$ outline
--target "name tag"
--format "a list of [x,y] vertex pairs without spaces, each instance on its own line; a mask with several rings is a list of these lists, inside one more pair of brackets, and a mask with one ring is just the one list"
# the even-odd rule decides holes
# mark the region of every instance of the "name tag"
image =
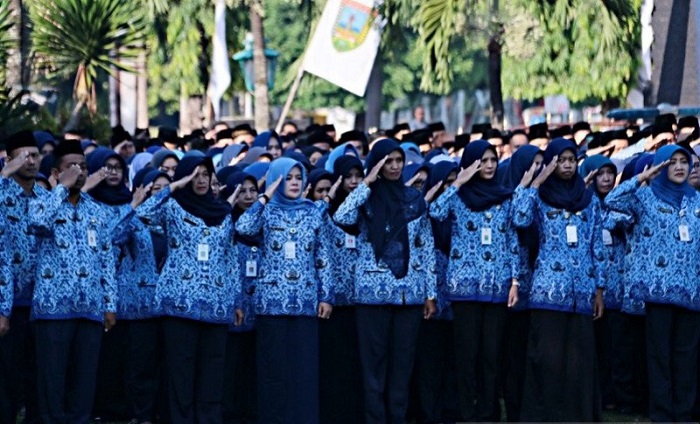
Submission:
[[481,244],[484,245],[491,245],[492,243],[492,229],[487,227],[481,229]]
[[348,249],[356,249],[356,238],[354,235],[346,234],[345,239],[345,247]]
[[296,243],[291,241],[289,241],[284,244],[284,255],[285,259],[296,259]]
[[571,244],[575,244],[578,243],[577,228],[575,225],[568,225],[566,228],[566,233],[567,243]]
[[250,260],[246,261],[246,277],[257,277],[257,261],[255,260]]
[[197,260],[201,262],[205,262],[209,260],[209,246],[203,243],[198,245],[197,256]]
[[609,246],[613,244],[613,240],[611,234],[608,230],[602,230],[602,234],[603,240],[604,245]]
[[88,245],[91,247],[97,247],[97,238],[96,231],[92,229],[87,230],[87,235]]
[[680,225],[679,228],[679,232],[680,240],[684,242],[689,242],[690,240],[689,227],[686,225]]

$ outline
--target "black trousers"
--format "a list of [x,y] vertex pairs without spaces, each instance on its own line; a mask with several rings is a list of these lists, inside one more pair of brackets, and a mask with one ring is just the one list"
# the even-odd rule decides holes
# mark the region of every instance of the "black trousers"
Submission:
[[169,412],[171,424],[216,424],[222,422],[222,402],[227,326],[173,317],[164,317],[163,321],[164,341],[165,341]]
[[615,399],[620,412],[627,412],[648,413],[648,391],[646,343],[646,318],[642,315],[632,315],[621,312],[617,320],[612,321],[612,326],[615,337],[613,345],[612,364],[612,375]]
[[600,389],[598,379],[595,348],[595,340],[592,317],[588,315],[545,310],[532,310],[531,315],[523,402],[521,416],[521,421],[532,422],[552,421],[557,422],[589,422],[602,420]]
[[256,330],[241,332],[229,332],[227,336],[224,389],[223,414],[225,424],[252,424],[257,422],[257,370],[256,347]]
[[319,415],[318,328],[318,318],[297,316],[260,316],[256,317],[258,369],[258,424],[319,424]]
[[452,302],[452,306],[454,321],[454,338],[460,400],[461,417],[467,421],[500,421],[500,406],[498,398],[499,376],[502,366],[502,353],[504,329],[508,311],[506,305],[481,302]]
[[126,369],[128,325],[120,323],[108,332],[103,332],[99,358],[96,390],[93,411],[93,416],[98,417],[103,421],[118,421],[130,419],[126,388]]
[[411,405],[409,405],[409,412],[417,423],[436,423],[461,421],[459,411],[457,381],[455,366],[455,355],[453,322],[449,320],[431,320],[421,320],[418,335],[414,371],[411,384]]
[[406,422],[410,380],[413,368],[419,326],[422,318],[422,306],[356,305],[356,312],[359,348],[364,390],[365,420],[366,424],[385,423],[397,424]]
[[530,315],[530,311],[514,311],[510,310],[507,315],[504,339],[504,349],[503,353],[504,361],[504,367],[502,371],[502,385],[507,421],[514,422],[520,421],[521,404],[523,395],[525,375],[527,345],[529,329]]
[[646,303],[647,345],[650,402],[649,417],[654,422],[686,422],[692,420],[692,414],[697,392],[698,364],[698,343],[700,339],[700,313],[670,305]]
[[320,365],[320,423],[349,424],[356,424],[362,421],[363,412],[362,397],[362,384],[357,336],[357,328],[355,310],[355,306],[335,306],[330,320],[320,320],[319,325],[320,347],[319,353]]
[[4,337],[0,338],[0,422],[14,423],[23,404],[25,408],[25,424],[33,424],[39,421],[36,390],[36,365],[33,326],[29,321],[30,307],[15,307],[12,311],[10,322],[10,330]]
[[127,339],[125,373],[126,392],[130,411],[129,418],[135,418],[139,423],[146,422],[155,422],[157,414],[157,405],[161,376],[161,362],[163,347],[162,333],[159,320],[155,318],[140,320],[122,321],[121,325],[127,327]]
[[596,349],[598,368],[599,380],[601,388],[602,406],[606,409],[610,409],[618,404],[614,393],[613,368],[617,363],[613,361],[614,355],[613,351],[615,342],[619,339],[615,333],[618,327],[615,322],[620,319],[621,312],[617,310],[606,309],[604,315],[599,319],[594,322],[594,328],[596,340]]
[[103,329],[102,323],[80,319],[70,319],[68,320],[39,320],[34,323],[36,343],[38,405],[42,424],[86,424],[90,422],[96,384],[98,362]]

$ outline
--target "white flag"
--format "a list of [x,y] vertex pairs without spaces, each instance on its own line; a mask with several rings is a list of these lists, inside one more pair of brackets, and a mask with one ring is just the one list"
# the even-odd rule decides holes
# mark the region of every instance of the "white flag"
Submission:
[[364,96],[367,85],[381,39],[381,19],[373,8],[375,0],[328,0],[310,43],[307,49],[302,69],[324,79],[358,96]]
[[214,119],[220,118],[220,101],[224,93],[231,83],[231,78],[226,40],[226,19],[225,21],[226,9],[225,0],[217,0],[215,8],[215,31],[212,46],[212,69],[211,71],[208,92],[214,111]]

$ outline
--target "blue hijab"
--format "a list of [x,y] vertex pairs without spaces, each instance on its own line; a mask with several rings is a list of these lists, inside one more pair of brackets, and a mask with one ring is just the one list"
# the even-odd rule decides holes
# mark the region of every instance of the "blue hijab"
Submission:
[[655,155],[650,153],[643,153],[638,159],[635,166],[634,171],[635,176],[639,174],[644,171],[647,166],[651,166],[653,164]]
[[524,175],[531,167],[536,155],[544,153],[538,147],[531,145],[522,145],[510,158],[502,170],[499,165],[499,172],[503,172],[502,180],[502,184],[510,190],[515,190],[518,186]]
[[89,174],[93,174],[101,169],[109,159],[116,158],[119,162],[122,169],[122,178],[120,182],[117,186],[109,186],[107,182],[103,180],[89,192],[90,196],[94,198],[98,202],[112,206],[128,204],[132,199],[132,195],[126,184],[128,175],[128,169],[125,160],[113,150],[103,147],[97,147],[87,158]]
[[258,162],[247,166],[244,170],[245,172],[251,175],[259,181],[263,178],[268,171],[270,167],[270,163],[266,162]]
[[641,155],[636,155],[638,156],[633,157],[631,161],[624,166],[622,173],[620,180],[620,184],[630,179],[637,174],[635,172],[636,165]]
[[[482,178],[477,172],[469,181],[460,187],[458,195],[467,208],[477,212],[486,210],[495,205],[501,204],[506,200],[512,197],[513,191],[502,185],[497,178],[498,170],[493,178],[487,180]],[[476,160],[481,160],[486,151],[490,150],[497,156],[495,147],[484,140],[475,140],[465,147],[460,164],[460,168],[466,168],[472,165]]]
[[[231,196],[238,186],[247,180],[249,181],[257,187],[257,180],[251,175],[243,171],[238,171],[229,175],[225,181],[226,187],[221,191],[220,196],[221,198],[226,199]],[[232,217],[234,222],[245,212],[236,205],[235,204],[232,209]]]
[[[203,220],[207,226],[218,226],[230,215],[231,207],[225,200],[216,198],[210,187],[206,194],[198,195],[194,192],[191,181],[184,187],[176,191],[171,195],[182,208],[189,213]],[[193,173],[198,166],[203,165],[208,169],[211,176],[214,172],[214,167],[210,158],[193,156],[189,156],[182,159],[179,163],[174,176],[174,180],[176,181],[186,177]]]
[[141,152],[143,153],[138,153],[132,158],[130,167],[129,168],[129,181],[131,181],[133,187],[133,181],[136,173],[143,169],[150,167],[150,165],[153,155],[146,152]]
[[360,156],[355,148],[350,142],[345,142],[347,143],[342,144],[333,150],[329,155],[327,160],[324,166],[327,172],[333,172],[334,168],[334,164],[337,159],[343,156],[347,155],[351,155],[359,159]]
[[332,174],[324,169],[315,169],[308,174],[309,192],[308,194],[311,199],[313,198],[313,193],[318,183],[323,180],[328,180],[333,184],[334,182]]
[[[687,181],[687,179],[680,184],[675,183],[670,180],[668,176],[668,165],[661,169],[661,172],[651,181],[650,186],[655,196],[664,202],[677,208],[681,207],[683,197],[692,197],[696,195],[696,191]],[[692,167],[692,158],[689,152],[681,146],[675,145],[662,146],[655,154],[653,164],[655,166],[669,159],[677,152],[681,152],[686,156],[689,166],[689,172]]]
[[[436,196],[440,194],[444,189],[444,185],[449,175],[453,172],[458,172],[459,168],[456,163],[449,161],[441,161],[436,164],[430,169],[429,174],[423,189],[424,195],[438,183],[443,183]],[[449,220],[445,222],[441,222],[431,218],[431,223],[435,247],[448,257],[451,246],[451,242],[452,224]]]
[[297,210],[315,206],[313,202],[303,197],[303,192],[298,197],[294,199],[289,198],[284,195],[286,177],[295,166],[301,170],[302,179],[301,190],[303,191],[306,185],[307,180],[306,176],[306,172],[303,165],[297,161],[290,158],[282,157],[271,162],[266,180],[267,184],[271,184],[279,178],[283,178],[280,183],[268,204],[286,210]]
[[[333,168],[333,181],[337,181],[339,177],[347,178],[351,170],[355,169],[359,170],[361,176],[364,177],[364,174],[362,162],[356,157],[349,155],[339,157],[335,162]],[[334,217],[335,213],[345,200],[349,194],[349,192],[345,190],[342,183],[329,205],[329,215]],[[358,236],[358,233],[353,234]],[[348,232],[345,227],[346,232]]]
[[[615,175],[617,175],[617,169],[613,162],[607,157],[603,155],[597,154],[585,159],[581,165],[579,171],[582,176],[586,176],[593,171],[599,170],[604,167],[610,167]],[[595,177],[593,180],[593,187],[597,196],[600,198],[604,197],[599,191],[597,185],[597,180]]]
[[[167,258],[168,248],[167,236],[161,232],[152,230],[150,232],[154,255],[157,268],[160,272]],[[141,171],[146,171],[141,182],[141,184],[145,186],[153,182],[160,177],[164,177],[170,181],[169,176],[165,173],[156,169],[149,168],[145,168]]]
[[276,132],[272,130],[268,130],[260,133],[255,137],[251,147],[262,147],[267,150],[269,143],[272,138],[276,139],[281,149],[282,145]]
[[218,165],[218,169],[228,166],[233,166],[229,163],[236,158],[242,153],[248,151],[248,146],[245,144],[234,144],[226,147],[221,154],[221,158]]
[[[369,198],[361,210],[368,232],[367,236],[372,246],[376,262],[383,260],[391,271],[395,278],[400,279],[407,275],[410,255],[410,246],[408,234],[408,223],[422,216],[426,209],[426,205],[421,193],[413,188],[405,186],[401,178],[395,181],[391,181],[383,177],[380,172],[379,178],[370,185],[371,192]],[[382,139],[375,144],[367,157],[365,167],[369,172],[385,157],[397,150],[405,160],[405,153],[394,139]]]
[[[592,198],[593,192],[587,188],[576,166],[573,177],[568,180],[560,179],[554,171],[539,188],[539,197],[545,203],[555,208],[564,209],[570,212],[578,212],[586,208],[590,203]],[[573,141],[563,138],[555,138],[548,146],[544,153],[544,157],[543,164],[546,166],[553,160],[554,156],[559,156],[566,151],[573,151],[575,158],[577,153],[577,148]]]

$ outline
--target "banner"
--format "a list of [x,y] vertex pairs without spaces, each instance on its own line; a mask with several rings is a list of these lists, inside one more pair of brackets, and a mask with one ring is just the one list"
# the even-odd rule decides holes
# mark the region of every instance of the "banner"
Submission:
[[364,95],[380,42],[382,21],[374,7],[374,0],[328,0],[305,55],[303,66],[304,70],[328,81],[358,96]]
[[215,8],[215,33],[213,38],[212,51],[212,69],[209,83],[208,92],[214,111],[214,119],[220,119],[220,101],[223,95],[231,83],[231,78],[226,40],[226,9],[225,0],[217,0]]

